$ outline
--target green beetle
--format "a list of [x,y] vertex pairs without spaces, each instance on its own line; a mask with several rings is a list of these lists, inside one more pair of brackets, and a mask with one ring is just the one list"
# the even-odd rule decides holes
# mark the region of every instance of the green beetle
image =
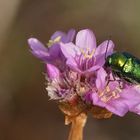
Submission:
[[139,82],[140,84],[140,60],[134,56],[126,52],[117,52],[115,53],[114,53],[106,58],[105,68],[106,67],[110,67],[113,73],[114,74],[121,78],[122,78],[129,82],[138,84]]

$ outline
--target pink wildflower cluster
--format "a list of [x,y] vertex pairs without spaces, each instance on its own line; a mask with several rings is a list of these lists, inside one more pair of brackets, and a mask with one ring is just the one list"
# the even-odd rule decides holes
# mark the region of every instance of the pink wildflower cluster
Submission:
[[123,116],[129,111],[136,113],[140,115],[140,89],[139,85],[127,83],[127,82],[118,77],[116,78],[119,80],[113,80],[112,72],[108,72],[104,65],[105,63],[105,58],[113,53],[114,44],[111,40],[107,40],[97,46],[95,36],[93,32],[89,29],[85,29],[80,31],[76,34],[74,29],[70,29],[67,34],[59,31],[55,32],[52,36],[48,43],[46,48],[40,41],[35,38],[28,39],[28,43],[31,49],[32,54],[38,58],[44,61],[46,68],[46,78],[48,83],[46,88],[50,97],[50,99],[57,100],[60,102],[66,101],[65,102],[75,100],[73,99],[79,98],[86,104],[93,106],[98,106],[106,109],[116,115]]

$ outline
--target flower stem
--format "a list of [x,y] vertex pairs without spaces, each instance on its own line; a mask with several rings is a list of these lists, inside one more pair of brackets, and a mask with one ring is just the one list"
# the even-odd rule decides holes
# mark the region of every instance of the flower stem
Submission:
[[71,121],[71,128],[69,134],[68,140],[83,140],[83,129],[86,123],[87,117],[88,116],[84,113],[83,113],[79,114],[79,115],[74,117]]

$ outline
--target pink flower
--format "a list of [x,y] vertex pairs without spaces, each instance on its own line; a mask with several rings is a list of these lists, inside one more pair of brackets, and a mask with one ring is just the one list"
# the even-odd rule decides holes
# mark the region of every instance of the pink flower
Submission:
[[[92,92],[87,93],[85,97],[86,101],[88,101],[92,102],[93,105],[96,105],[105,108],[116,115],[123,116],[129,111],[136,113],[140,115],[140,86],[126,83],[125,81],[111,81],[109,82],[107,81],[111,79],[107,79],[107,74],[106,72],[102,67],[97,73],[96,85],[97,89],[95,92],[90,91]],[[119,80],[121,80],[120,78]]]
[[[97,47],[96,43],[96,39],[95,36],[91,30],[87,29],[86,29],[78,32],[76,36],[76,41],[74,45],[72,42],[66,43],[61,43],[61,49],[63,53],[67,60],[66,62],[69,67],[75,71],[81,73],[90,73],[98,69],[104,65],[105,61],[105,54],[108,41],[105,41]],[[108,46],[107,56],[113,52],[114,45],[112,41],[110,39]]]
[[62,52],[61,51],[59,43],[61,42],[66,43],[73,41],[75,34],[75,30],[71,29],[71,31],[70,29],[66,35],[65,33],[60,31],[56,31],[51,37],[51,38],[48,43],[48,48],[45,47],[38,39],[34,38],[32,38],[28,39],[28,43],[30,47],[32,54],[38,58],[42,60],[46,63],[54,64],[56,66],[62,69],[65,67],[65,58]]

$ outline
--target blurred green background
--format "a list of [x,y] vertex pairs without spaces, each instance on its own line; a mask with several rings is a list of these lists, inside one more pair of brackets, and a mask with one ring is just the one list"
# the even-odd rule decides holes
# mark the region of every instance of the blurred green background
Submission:
[[[69,0],[14,0],[10,1],[6,0],[0,0],[0,76],[0,140],[65,140],[67,139],[69,127],[64,125],[64,117],[57,107],[55,102],[48,100],[47,92],[45,90],[45,79],[43,74],[44,70],[44,67],[42,63],[31,55],[27,43],[27,39],[32,36],[36,37],[45,43],[47,43],[51,34],[57,30],[61,30],[66,31],[71,28],[75,28],[77,30],[85,28],[91,28],[96,34],[98,44],[110,36],[116,45],[116,49],[120,51],[128,51],[140,58],[140,0]],[[121,118],[114,116],[109,120],[97,120],[89,117],[84,133],[84,140],[140,140],[140,116],[130,113],[125,116],[126,117]]]

